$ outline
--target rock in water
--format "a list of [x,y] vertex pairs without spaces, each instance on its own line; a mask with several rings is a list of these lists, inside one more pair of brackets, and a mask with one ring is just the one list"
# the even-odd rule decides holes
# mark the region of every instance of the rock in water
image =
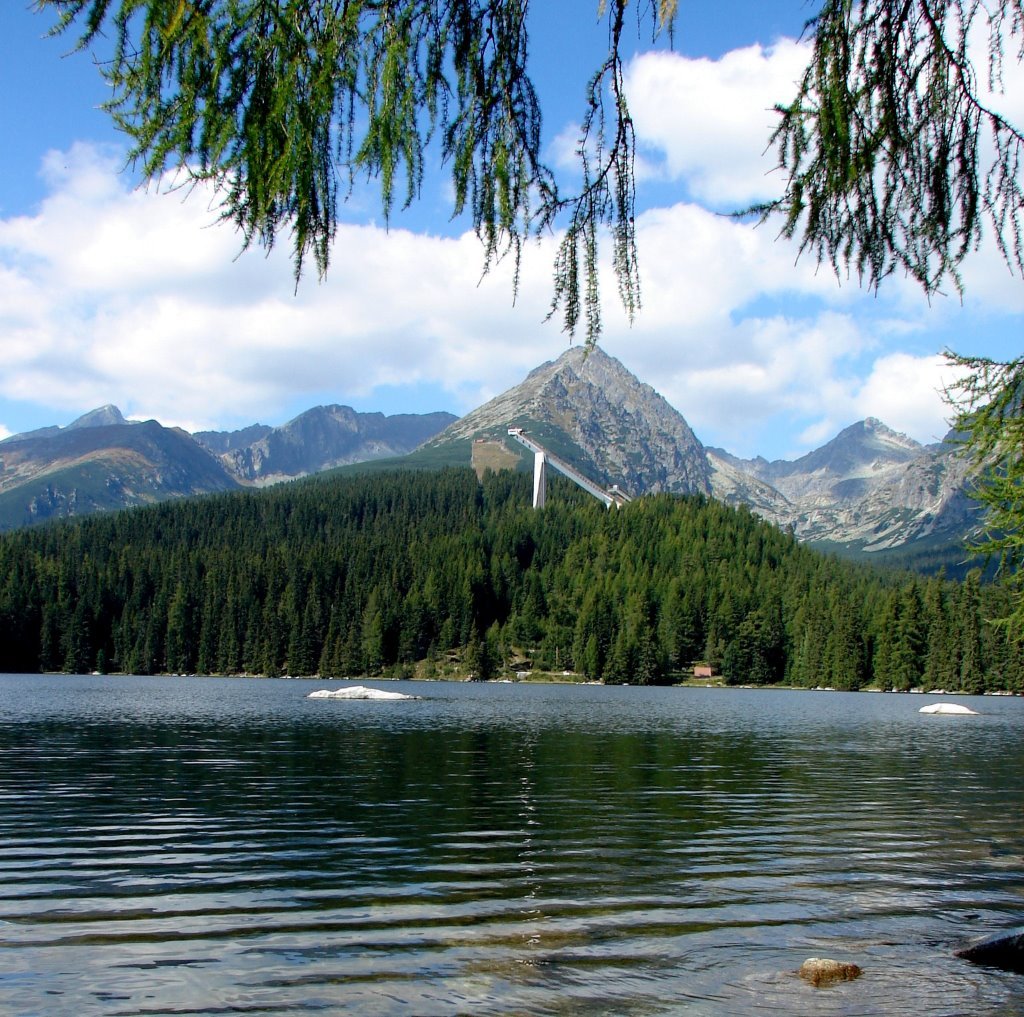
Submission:
[[962,715],[978,715],[977,712],[965,706],[953,703],[936,703],[920,708],[919,712],[925,714]]
[[809,958],[801,966],[799,973],[800,977],[816,986],[828,985],[835,982],[852,980],[860,976],[863,970],[855,963],[839,961],[826,958]]
[[379,700],[411,700],[417,697],[395,692],[384,691],[357,685],[334,690],[322,689],[310,693],[306,698],[323,699]]
[[955,951],[955,955],[977,964],[981,964],[1019,973],[1024,973],[1024,928],[1018,928],[1010,931],[993,935]]

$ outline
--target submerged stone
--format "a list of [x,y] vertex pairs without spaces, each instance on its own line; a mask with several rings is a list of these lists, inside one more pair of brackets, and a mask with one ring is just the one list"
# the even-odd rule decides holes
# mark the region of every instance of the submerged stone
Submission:
[[806,959],[799,970],[800,977],[816,986],[828,985],[835,982],[853,980],[861,975],[862,969],[855,963],[817,957]]
[[954,955],[977,964],[985,965],[1024,974],[1024,927],[990,936],[956,950]]

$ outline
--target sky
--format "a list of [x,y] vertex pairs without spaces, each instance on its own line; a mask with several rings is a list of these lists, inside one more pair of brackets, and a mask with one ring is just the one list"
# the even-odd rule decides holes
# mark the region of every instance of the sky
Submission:
[[[416,206],[385,225],[371,191],[360,188],[344,208],[326,279],[310,270],[295,288],[287,238],[271,252],[242,248],[232,227],[216,223],[213,195],[197,190],[187,196],[169,180],[140,182],[125,163],[125,143],[101,108],[106,88],[88,53],[70,53],[71,39],[45,38],[51,17],[31,12],[28,0],[3,0],[0,20],[0,437],[71,420],[97,406],[114,403],[128,416],[196,430],[281,424],[315,404],[341,403],[362,411],[467,413],[575,343],[548,314],[556,237],[527,246],[516,300],[505,264],[482,278],[483,252],[467,221],[451,220],[451,188],[442,167],[431,168]],[[950,415],[941,390],[951,379],[941,351],[1006,358],[1019,355],[1024,328],[1024,287],[988,241],[964,266],[965,293],[926,298],[915,283],[890,277],[876,294],[796,253],[771,224],[760,226],[724,214],[778,194],[780,183],[768,145],[774,103],[790,99],[808,53],[799,35],[810,10],[803,0],[732,0],[721,6],[682,0],[673,48],[651,43],[649,28],[632,42],[626,85],[638,136],[637,193],[642,309],[631,325],[616,303],[614,278],[606,271],[603,348],[677,407],[703,442],[746,457],[795,458],[869,415],[924,443],[942,438]],[[531,16],[531,71],[543,104],[546,157],[568,181],[585,87],[608,42],[595,0],[537,0]],[[1014,64],[999,102],[1016,124],[1024,124],[1024,70]]]

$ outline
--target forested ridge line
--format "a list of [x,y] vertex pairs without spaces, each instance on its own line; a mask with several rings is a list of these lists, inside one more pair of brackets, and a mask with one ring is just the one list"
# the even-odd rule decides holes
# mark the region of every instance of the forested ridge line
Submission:
[[814,551],[751,514],[702,497],[653,496],[612,512],[563,483],[542,512],[530,507],[529,476],[507,472],[486,475],[481,484],[471,470],[450,469],[434,473],[400,471],[349,477],[320,477],[263,490],[192,499],[12,533],[0,538],[0,669],[8,671],[94,671],[346,676],[436,674],[456,655],[480,677],[492,677],[508,666],[571,670],[605,682],[672,682],[700,660],[711,664],[733,683],[905,689],[920,687],[970,691],[1024,690],[1024,650],[984,618],[1005,612],[1009,593],[971,573],[963,583],[861,567]]

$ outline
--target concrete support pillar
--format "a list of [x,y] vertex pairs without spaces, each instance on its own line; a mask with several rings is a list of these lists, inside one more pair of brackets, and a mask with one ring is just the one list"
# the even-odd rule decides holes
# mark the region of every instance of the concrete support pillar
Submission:
[[542,451],[535,454],[533,508],[540,508],[544,507],[546,498],[546,456]]

